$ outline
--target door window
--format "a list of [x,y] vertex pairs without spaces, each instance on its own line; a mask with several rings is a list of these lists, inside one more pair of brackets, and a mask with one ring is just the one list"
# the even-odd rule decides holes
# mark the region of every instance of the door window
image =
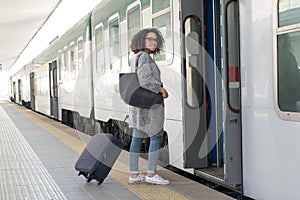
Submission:
[[227,5],[226,22],[226,29],[227,33],[226,42],[227,46],[226,63],[227,74],[228,102],[230,109],[234,111],[238,112],[240,107],[240,75],[239,70],[240,72],[239,55],[239,30],[238,21],[239,23],[238,14],[238,4],[236,1],[232,1]]
[[199,68],[200,60],[199,55],[200,57],[201,34],[201,24],[197,17],[190,17],[186,19],[184,27],[185,29],[185,66],[186,96],[188,105],[192,107],[200,107],[203,103],[204,99],[203,98],[203,79],[200,73]]

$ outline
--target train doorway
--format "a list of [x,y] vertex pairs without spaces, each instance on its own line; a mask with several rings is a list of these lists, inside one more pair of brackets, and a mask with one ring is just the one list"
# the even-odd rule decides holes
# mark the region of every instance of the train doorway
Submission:
[[12,92],[13,94],[13,102],[16,102],[16,84],[15,80],[12,84],[13,88],[12,86],[13,90]]
[[31,72],[30,75],[30,106],[32,110],[35,110],[35,81],[34,72]]
[[[241,141],[240,106],[239,41],[238,18],[238,4],[236,0],[224,0],[224,2],[213,0],[190,0],[181,4],[182,20],[182,31],[183,57],[182,72],[185,79],[184,83],[183,108],[184,154],[184,168],[195,168],[195,174],[227,185],[239,185],[242,183],[241,160]],[[221,23],[221,19],[228,24]],[[225,9],[221,12],[221,8]],[[226,99],[222,98],[226,95]]]
[[58,119],[58,94],[57,69],[57,62],[56,60],[51,63],[49,63],[49,72],[50,82],[49,80],[50,86],[50,115],[56,119]]
[[22,104],[22,83],[21,79],[18,79],[18,100],[19,104]]

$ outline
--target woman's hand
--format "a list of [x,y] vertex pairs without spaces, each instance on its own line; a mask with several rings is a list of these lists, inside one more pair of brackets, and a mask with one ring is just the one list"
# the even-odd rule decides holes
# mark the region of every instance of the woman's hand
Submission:
[[160,88],[160,94],[161,92],[164,99],[167,98],[168,98],[169,95],[168,94],[167,90],[165,88],[161,87]]

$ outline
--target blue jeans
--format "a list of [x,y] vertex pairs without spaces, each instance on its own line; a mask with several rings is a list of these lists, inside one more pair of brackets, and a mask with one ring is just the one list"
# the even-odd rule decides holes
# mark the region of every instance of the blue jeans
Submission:
[[[135,128],[133,130],[133,135],[130,148],[130,174],[137,174],[139,173],[138,168],[138,164],[140,149],[144,138],[148,137],[146,133]],[[158,157],[160,146],[161,136],[154,136],[150,137],[150,145],[148,155],[148,169],[147,173],[150,174],[156,174],[156,170]]]

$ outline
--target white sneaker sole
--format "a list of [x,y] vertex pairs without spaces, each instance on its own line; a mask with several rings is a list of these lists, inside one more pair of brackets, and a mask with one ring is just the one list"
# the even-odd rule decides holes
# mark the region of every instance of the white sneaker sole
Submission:
[[144,181],[150,184],[161,185],[167,185],[171,183],[169,182],[157,182],[149,180],[146,180]]
[[133,184],[145,182],[145,180],[144,180],[130,181],[129,179],[128,184]]
[[128,184],[136,184],[143,183],[145,181],[128,181]]

